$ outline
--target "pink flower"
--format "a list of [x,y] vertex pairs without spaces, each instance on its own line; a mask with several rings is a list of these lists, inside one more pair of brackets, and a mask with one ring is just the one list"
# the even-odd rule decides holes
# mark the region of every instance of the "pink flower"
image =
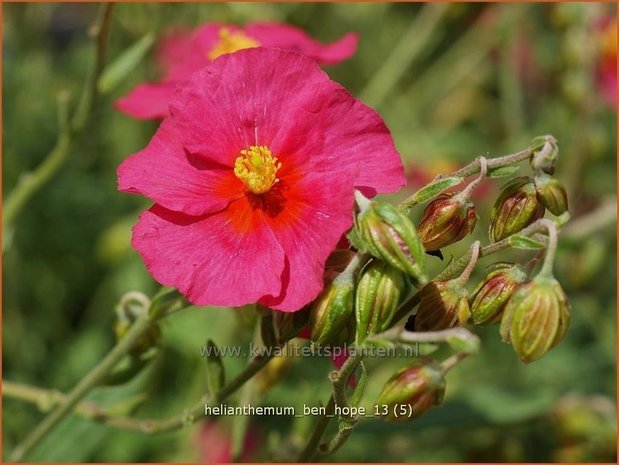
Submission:
[[299,52],[321,64],[336,64],[352,56],[356,50],[358,35],[354,33],[347,34],[337,41],[326,45],[315,40],[300,29],[285,24],[251,23],[244,28],[231,25],[210,23],[198,28],[194,33],[178,32],[165,36],[158,50],[158,61],[165,74],[161,82],[139,85],[124,97],[115,102],[115,107],[122,112],[137,119],[153,119],[165,117],[168,113],[168,106],[178,82],[188,79],[193,73],[221,55],[252,47],[274,47]]
[[195,305],[238,306],[255,302],[283,311],[296,311],[314,299],[322,289],[325,261],[352,223],[353,192],[355,187],[370,197],[379,192],[394,192],[404,184],[403,168],[389,132],[378,114],[357,100],[325,74],[315,62],[299,54],[276,49],[254,48],[223,56],[192,76],[191,80],[180,85],[170,104],[170,112],[146,148],[125,160],[118,170],[120,191],[144,194],[156,204],[142,215],[133,231],[132,245],[141,255],[150,273],[163,285],[176,287]]
[[[225,430],[215,421],[208,419],[202,423],[198,432],[196,444],[198,451],[200,463],[232,463],[232,444],[230,431]],[[241,459],[244,463],[252,460],[260,444],[261,439],[256,428],[251,424],[249,430],[245,436],[242,449]]]

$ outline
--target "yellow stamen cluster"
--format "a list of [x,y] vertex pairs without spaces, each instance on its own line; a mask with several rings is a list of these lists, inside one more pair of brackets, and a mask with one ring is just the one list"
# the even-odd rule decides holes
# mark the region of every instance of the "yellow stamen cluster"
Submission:
[[221,28],[219,31],[219,40],[207,55],[210,60],[213,60],[222,55],[235,52],[243,49],[256,47],[260,46],[260,43],[247,35],[242,31],[232,31],[227,28]]
[[262,194],[268,191],[273,185],[279,181],[277,177],[277,171],[281,168],[281,164],[266,146],[250,146],[249,149],[240,151],[240,156],[236,158],[234,168],[234,173],[245,185],[250,191],[256,194]]

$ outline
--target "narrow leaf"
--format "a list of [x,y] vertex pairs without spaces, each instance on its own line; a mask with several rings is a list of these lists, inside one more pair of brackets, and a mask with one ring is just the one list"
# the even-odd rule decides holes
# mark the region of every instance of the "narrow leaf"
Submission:
[[213,340],[209,339],[206,344],[205,351],[207,375],[207,382],[209,393],[214,396],[222,387],[225,383],[225,370],[221,356],[221,349],[215,344]]
[[114,89],[117,85],[125,79],[129,74],[140,62],[153,45],[155,38],[154,33],[148,33],[127,49],[104,69],[98,81],[97,86],[100,93],[107,93]]
[[545,248],[544,244],[533,239],[529,237],[517,234],[510,236],[508,241],[510,246],[517,249],[533,250],[537,250]]
[[508,165],[510,166],[505,166],[492,169],[489,170],[487,177],[492,178],[497,178],[508,177],[516,173],[519,169],[519,165]]
[[416,192],[412,197],[413,202],[417,204],[425,202],[435,197],[446,190],[463,182],[464,178],[456,176],[450,176],[452,177],[447,177],[436,179]]

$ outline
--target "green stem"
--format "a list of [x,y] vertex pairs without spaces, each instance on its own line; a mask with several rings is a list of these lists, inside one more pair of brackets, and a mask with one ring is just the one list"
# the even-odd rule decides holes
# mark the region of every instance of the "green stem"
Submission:
[[82,399],[86,396],[133,347],[137,340],[150,330],[156,319],[148,314],[144,314],[137,319],[125,335],[97,366],[96,366],[75,386],[67,396],[64,402],[48,415],[26,438],[23,442],[16,447],[11,455],[11,461],[22,461],[27,455],[61,420],[65,418]]
[[82,130],[92,109],[92,104],[96,91],[96,82],[105,62],[107,38],[109,34],[111,19],[114,3],[103,3],[96,27],[96,57],[93,67],[85,84],[84,90],[76,111],[70,124],[65,123],[66,113],[61,99],[59,108],[60,122],[60,131],[55,145],[42,162],[34,171],[22,175],[17,185],[8,195],[3,205],[2,218],[2,227],[4,231],[11,227],[16,217],[32,196],[40,190],[58,171],[67,159],[74,136]]
[[446,373],[459,363],[470,355],[469,353],[465,352],[460,352],[451,356],[445,360],[440,364],[443,373]]
[[475,241],[470,249],[470,253],[471,257],[466,267],[459,277],[457,279],[463,287],[468,282],[469,278],[477,263],[480,253],[480,241]]
[[311,435],[306,445],[299,455],[297,462],[308,462],[313,459],[317,448],[324,433],[334,414],[335,408],[335,400],[332,394],[325,408],[325,415],[318,418]]
[[367,341],[400,341],[410,343],[431,343],[446,342],[449,338],[456,337],[464,339],[476,338],[476,336],[464,327],[458,327],[437,331],[417,332],[403,331],[401,327],[396,327],[382,333],[377,334],[367,339]]
[[553,272],[553,268],[557,247],[557,228],[554,222],[550,220],[546,219],[539,220],[544,226],[547,229],[549,238],[547,246],[543,264],[541,269],[540,274],[548,276],[552,276]]

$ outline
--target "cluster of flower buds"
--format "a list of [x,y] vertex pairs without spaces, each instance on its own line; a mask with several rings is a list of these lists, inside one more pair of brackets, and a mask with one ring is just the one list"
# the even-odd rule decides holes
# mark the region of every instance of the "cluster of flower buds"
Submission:
[[416,359],[412,366],[400,370],[389,379],[384,386],[376,402],[380,412],[384,413],[386,422],[402,422],[417,418],[434,406],[441,405],[445,391],[445,384],[444,371],[436,361],[428,359]]
[[368,336],[382,332],[389,328],[399,306],[407,295],[411,285],[426,282],[424,248],[410,219],[391,204],[379,202],[369,202],[362,209],[356,220],[351,240],[361,253],[372,258],[362,260],[359,256],[347,260],[347,268],[329,282],[322,293],[314,303],[310,312],[311,339],[314,345],[335,345],[352,341],[353,335],[357,343],[362,343]]

